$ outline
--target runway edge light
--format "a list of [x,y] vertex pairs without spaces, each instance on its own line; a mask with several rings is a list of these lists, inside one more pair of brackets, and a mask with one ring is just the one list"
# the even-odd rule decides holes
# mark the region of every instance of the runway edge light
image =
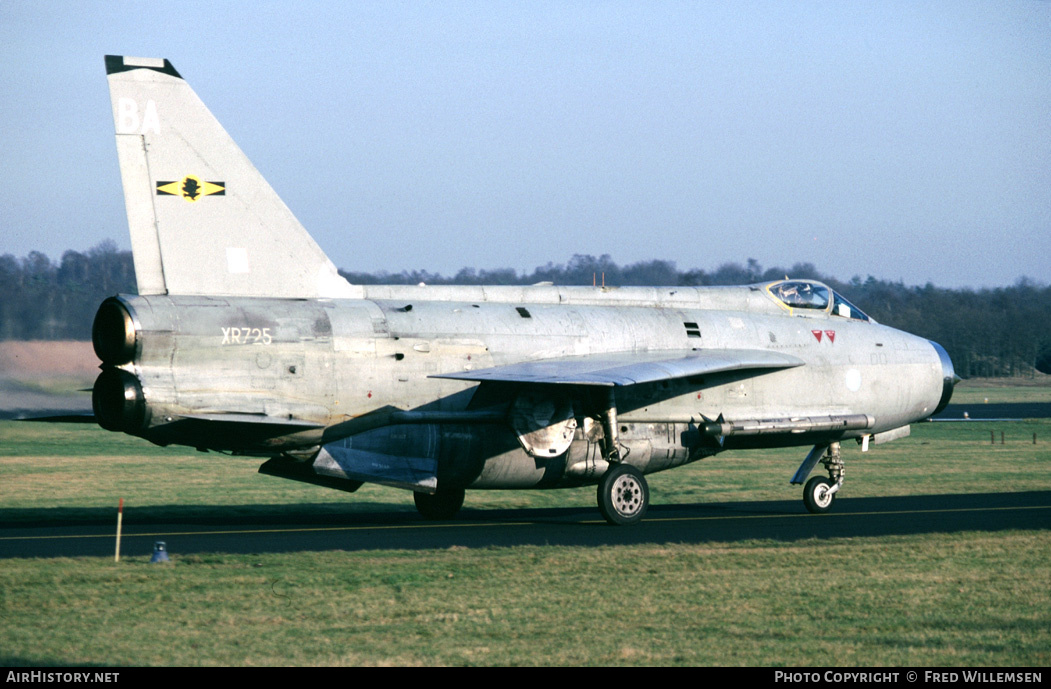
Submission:
[[153,554],[150,561],[152,563],[161,563],[170,561],[168,555],[165,541],[157,541],[154,543]]

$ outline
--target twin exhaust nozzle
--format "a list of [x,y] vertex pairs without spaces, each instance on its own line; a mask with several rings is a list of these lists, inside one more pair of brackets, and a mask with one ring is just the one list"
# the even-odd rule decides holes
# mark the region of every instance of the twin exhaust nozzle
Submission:
[[92,329],[93,350],[102,362],[102,372],[95,382],[92,392],[92,405],[95,417],[101,427],[108,430],[134,433],[141,429],[145,421],[146,407],[141,385],[135,375],[118,367],[134,360],[138,343],[138,335],[132,315],[119,299],[110,297],[101,304],[96,314]]

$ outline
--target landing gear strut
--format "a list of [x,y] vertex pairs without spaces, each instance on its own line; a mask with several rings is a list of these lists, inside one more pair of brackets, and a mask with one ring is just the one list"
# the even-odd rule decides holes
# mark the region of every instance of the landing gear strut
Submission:
[[845,467],[840,452],[840,442],[834,442],[826,446],[816,446],[807,457],[793,479],[792,483],[800,483],[818,461],[818,457],[823,450],[824,455],[820,460],[828,473],[828,478],[822,477],[814,477],[807,481],[804,490],[804,505],[809,512],[816,514],[828,512],[834,503],[836,494],[843,485]]
[[605,520],[612,525],[629,525],[637,523],[644,517],[648,506],[649,493],[647,482],[640,470],[623,462],[618,439],[618,429],[615,400],[612,388],[610,388],[602,418],[604,444],[603,453],[605,458],[609,463],[609,467],[599,482],[597,490],[597,498],[599,509]]

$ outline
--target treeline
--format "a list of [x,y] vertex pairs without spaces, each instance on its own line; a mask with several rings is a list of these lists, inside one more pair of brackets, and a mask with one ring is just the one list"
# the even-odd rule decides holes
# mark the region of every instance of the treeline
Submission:
[[[880,322],[940,342],[947,350],[962,377],[1030,376],[1037,370],[1051,374],[1051,287],[1023,279],[1012,286],[979,290],[938,288],[932,285],[908,286],[898,282],[856,277],[846,282],[822,273],[810,263],[764,268],[752,258],[746,264],[728,263],[713,270],[693,269],[681,272],[672,261],[648,261],[621,266],[604,256],[575,255],[565,264],[549,263],[526,274],[511,269],[481,270],[466,267],[451,277],[425,271],[368,274],[340,271],[353,284],[482,284],[505,285],[550,282],[558,285],[663,286],[694,286],[748,284],[790,277],[817,279],[827,283]],[[117,293],[135,293],[134,269],[130,252],[118,251],[112,242],[105,242],[85,253],[66,251],[57,265],[42,253],[33,252],[21,259],[8,255],[0,256],[0,339],[89,339],[95,310],[103,299]]]
[[135,293],[135,278],[131,252],[118,250],[113,242],[106,241],[86,252],[66,251],[57,265],[41,252],[32,252],[20,260],[9,254],[0,256],[0,340],[62,339],[90,340],[92,322],[99,303],[107,297],[120,293]]

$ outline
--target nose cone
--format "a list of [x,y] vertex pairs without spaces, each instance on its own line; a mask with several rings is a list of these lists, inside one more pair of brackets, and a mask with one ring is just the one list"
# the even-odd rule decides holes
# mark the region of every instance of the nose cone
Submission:
[[935,342],[929,341],[938,355],[941,363],[943,380],[941,397],[939,403],[931,415],[935,415],[941,412],[948,404],[951,398],[955,384],[961,380],[955,373],[952,362],[946,351],[942,346]]

